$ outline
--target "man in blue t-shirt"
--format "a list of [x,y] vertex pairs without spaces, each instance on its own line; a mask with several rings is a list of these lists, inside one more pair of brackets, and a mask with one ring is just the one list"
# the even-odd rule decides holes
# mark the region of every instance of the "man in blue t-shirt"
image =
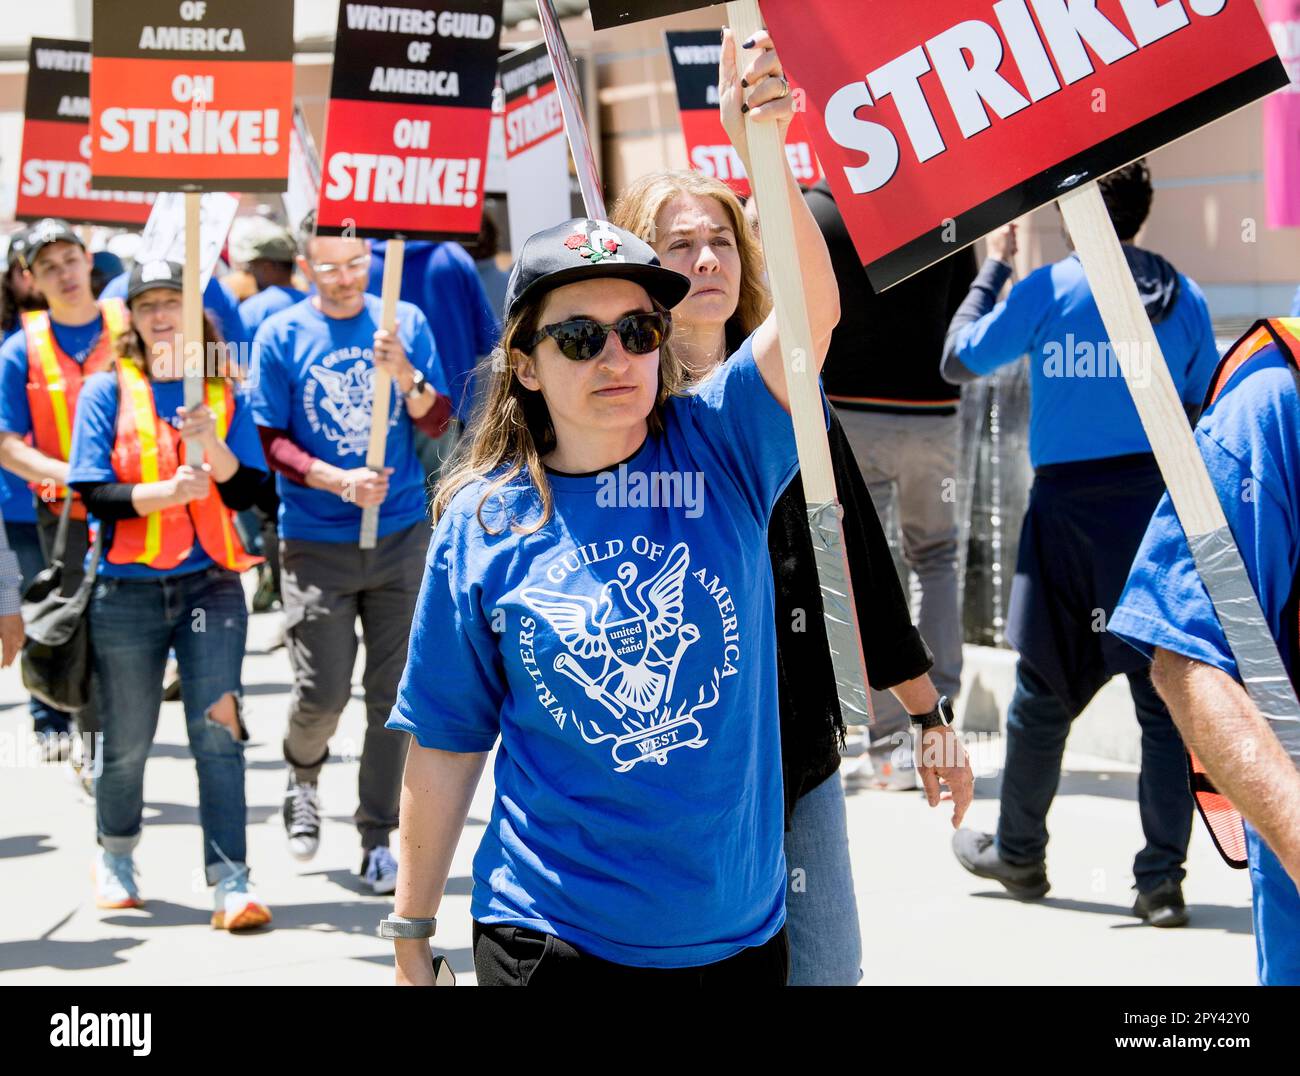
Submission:
[[[112,312],[104,300],[97,303],[91,285],[91,259],[77,233],[64,221],[46,217],[29,228],[21,257],[34,287],[46,297],[50,332],[27,331],[21,327],[0,346],[0,465],[41,490],[41,501],[35,511],[37,533],[44,559],[49,561],[59,520],[50,506],[67,480],[71,430],[75,417],[75,398],[66,391],[52,391],[55,380],[66,389],[68,363],[90,370],[104,365],[112,349],[107,314]],[[90,533],[84,517],[69,520],[64,560],[63,591],[69,595],[79,586]],[[57,711],[33,712],[41,731],[66,732],[66,722]],[[90,706],[80,710],[76,720],[82,732],[96,732],[99,724]],[[44,354],[29,355],[29,338],[41,343]],[[51,366],[61,369],[56,380],[45,372]],[[28,550],[28,568],[36,567],[34,559]],[[20,494],[12,502],[18,511]]]
[[[384,726],[396,697],[429,536],[421,469],[413,445],[417,428],[434,437],[443,432],[452,410],[433,339],[423,315],[408,303],[398,303],[396,334],[380,331],[381,301],[365,292],[371,257],[364,240],[304,235],[298,264],[317,294],[264,321],[254,340],[254,412],[269,463],[278,476],[282,585],[288,648],[295,679],[284,752],[291,769],[283,812],[292,856],[309,860],[318,848],[320,818],[316,784],[341,712],[349,700],[357,646],[355,623],[360,616],[367,655],[363,677],[368,726],[361,757],[357,822],[363,849],[362,873],[378,895],[394,892],[397,865],[387,844],[396,825],[406,741]],[[372,422],[373,380],[377,365],[393,377],[384,470],[373,471],[364,466]],[[363,508],[379,506],[378,544],[372,551],[358,548]]]
[[[1151,520],[1109,629],[1153,660],[1153,677],[1181,732],[1219,789],[1246,818],[1247,853],[1252,885],[1259,980],[1266,985],[1300,985],[1300,759],[1290,757],[1241,684],[1239,669],[1210,598],[1200,578],[1183,529],[1166,494]],[[1197,427],[1196,438],[1263,614],[1294,687],[1300,670],[1300,638],[1297,633],[1296,581],[1300,570],[1300,401],[1295,372],[1275,343],[1270,343],[1235,370]]]
[[[1142,767],[1137,796],[1146,844],[1133,862],[1138,898],[1132,911],[1153,926],[1179,927],[1188,921],[1181,889],[1193,807],[1186,780],[1183,745],[1166,709],[1151,684],[1146,660],[1105,633],[1105,621],[1118,599],[1139,541],[1165,486],[1123,377],[1150,378],[1155,356],[1112,346],[1079,259],[1073,254],[1026,277],[998,304],[995,300],[1012,271],[1015,225],[992,237],[989,256],[949,329],[941,371],[950,382],[970,381],[1030,354],[1030,455],[1035,474],[1022,531],[1007,620],[1007,638],[1019,652],[1015,692],[1007,714],[1006,752],[997,835],[961,829],[954,837],[954,854],[971,873],[998,881],[1020,900],[1038,899],[1050,889],[1045,868],[1047,816],[1058,785],[1064,748],[1072,721],[1112,676],[1127,675],[1142,733]],[[1208,309],[1198,286],[1162,258],[1132,244],[1150,211],[1153,188],[1144,162],[1138,161],[1100,180],[1099,185],[1176,389],[1189,412],[1199,406],[1218,359]]]
[[[500,325],[485,292],[474,261],[460,243],[406,242],[400,298],[416,306],[427,318],[451,396],[455,424],[436,442],[417,432],[416,444],[421,463],[429,479],[437,478],[451,454],[462,431],[472,415],[474,406],[474,374],[479,359],[493,352],[500,334]],[[369,289],[372,294],[381,295],[386,243],[374,243]]]

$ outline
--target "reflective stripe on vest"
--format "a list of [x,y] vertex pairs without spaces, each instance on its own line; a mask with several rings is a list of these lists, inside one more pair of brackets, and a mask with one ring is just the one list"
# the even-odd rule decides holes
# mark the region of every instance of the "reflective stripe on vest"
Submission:
[[[215,482],[205,499],[116,522],[107,558],[114,564],[141,564],[161,571],[175,568],[191,555],[195,538],[217,565],[239,572],[262,562],[262,558],[251,556],[244,549],[233,526],[232,514],[221,501]],[[151,382],[133,362],[122,361],[117,364],[119,408],[112,462],[117,481],[132,483],[163,481],[174,476],[179,466],[181,440],[179,432],[168,422],[158,420]],[[204,400],[214,416],[218,434],[224,441],[234,409],[234,398],[227,381],[208,381]]]
[[83,364],[79,364],[59,348],[47,310],[28,312],[22,319],[26,337],[29,373],[27,390],[35,446],[47,456],[67,461],[70,455],[71,437],[76,401],[85,378],[107,367],[117,339],[128,329],[129,318],[125,304],[121,300],[113,299],[98,303],[105,329]]
[[[1227,798],[1218,791],[1206,769],[1194,752],[1188,751],[1190,785],[1198,811],[1221,857],[1232,867],[1243,870],[1248,864],[1248,853],[1242,816]],[[1250,360],[1271,344],[1275,345],[1294,372],[1300,369],[1300,318],[1280,318],[1256,322],[1246,334],[1231,347],[1221,361],[1211,382],[1204,405],[1207,409],[1217,401],[1233,378]],[[1295,628],[1300,634],[1300,622]]]

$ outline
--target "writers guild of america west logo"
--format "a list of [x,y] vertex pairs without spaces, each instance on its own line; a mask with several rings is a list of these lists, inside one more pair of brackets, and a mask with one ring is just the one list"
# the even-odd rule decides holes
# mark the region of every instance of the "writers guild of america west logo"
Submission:
[[[551,646],[531,616],[521,618],[520,655],[533,680],[538,700],[562,729],[570,720],[588,744],[608,744],[617,773],[625,773],[643,761],[667,765],[670,753],[682,747],[698,750],[709,742],[698,715],[718,704],[721,682],[737,672],[740,654],[737,618],[727,586],[704,568],[691,571],[689,546],[680,542],[665,554],[664,547],[640,535],[627,544],[621,538],[588,545],[565,555],[547,569],[547,579],[569,584],[564,590],[537,586],[525,588],[520,595],[525,605],[545,621],[560,642],[560,653],[545,653]],[[638,557],[624,558],[594,597],[576,590],[579,584],[595,582],[597,575],[586,568],[622,557],[629,547]],[[718,619],[715,627],[700,617],[706,610]],[[688,603],[697,621],[686,619]],[[584,697],[574,698],[575,686]]]
[[[323,433],[341,455],[352,454],[364,456],[368,449],[373,399],[373,354],[370,348],[351,347],[335,351],[310,367],[303,394],[304,412],[313,431]],[[390,426],[396,424],[398,413],[394,410],[390,418]],[[394,392],[393,399],[400,403],[400,397]]]

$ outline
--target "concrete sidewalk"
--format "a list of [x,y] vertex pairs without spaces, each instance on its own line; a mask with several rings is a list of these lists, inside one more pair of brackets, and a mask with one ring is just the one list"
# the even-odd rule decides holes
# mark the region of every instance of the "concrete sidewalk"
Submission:
[[[278,613],[253,617],[244,672],[252,743],[248,751],[249,859],[255,884],[274,912],[273,929],[258,935],[232,936],[209,929],[210,894],[203,882],[195,774],[178,702],[166,704],[146,776],[145,832],[137,853],[145,910],[100,913],[92,904],[89,872],[94,850],[93,804],[82,797],[62,767],[33,765],[28,750],[30,722],[16,670],[0,675],[0,984],[216,983],[389,984],[392,980],[391,946],[375,937],[375,924],[392,907],[388,898],[373,898],[355,875],[361,858],[351,814],[356,805],[356,754],[364,725],[358,687],[340,726],[320,787],[326,823],[317,859],[302,865],[288,858],[279,810],[286,777],[280,751],[290,680],[285,651],[264,652],[278,630]],[[849,795],[849,821],[868,984],[927,983],[1250,984],[1254,979],[1248,879],[1224,867],[1196,823],[1186,888],[1193,921],[1187,930],[1153,931],[1129,916],[1132,856],[1140,845],[1134,766],[1072,753],[1052,816],[1049,872],[1054,889],[1044,901],[1027,907],[1005,897],[998,887],[967,875],[950,856],[950,807],[930,811],[919,793],[854,792]],[[469,912],[470,862],[491,804],[490,766],[473,804],[439,919],[439,942],[463,984],[474,982]],[[977,746],[982,776],[968,824],[989,829],[996,823],[998,739],[991,736]]]

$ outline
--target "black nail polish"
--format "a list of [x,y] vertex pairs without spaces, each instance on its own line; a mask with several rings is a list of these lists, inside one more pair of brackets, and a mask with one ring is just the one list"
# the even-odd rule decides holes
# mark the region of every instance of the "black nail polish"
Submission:
[[746,78],[742,78],[740,83],[742,88],[748,88],[749,84]]
[[742,48],[747,49],[754,47],[755,42],[752,36],[742,44]]
[[741,110],[742,114],[749,112],[749,104],[742,104]]

